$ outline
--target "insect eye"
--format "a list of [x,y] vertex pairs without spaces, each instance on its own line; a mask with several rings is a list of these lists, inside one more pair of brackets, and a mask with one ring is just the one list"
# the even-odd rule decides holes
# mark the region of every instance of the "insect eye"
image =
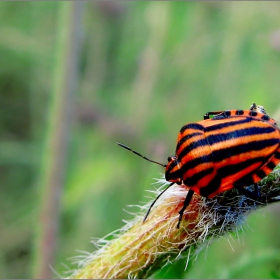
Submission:
[[173,155],[174,156],[169,156],[167,159],[169,164],[170,163],[174,163],[174,161],[177,165],[177,157]]

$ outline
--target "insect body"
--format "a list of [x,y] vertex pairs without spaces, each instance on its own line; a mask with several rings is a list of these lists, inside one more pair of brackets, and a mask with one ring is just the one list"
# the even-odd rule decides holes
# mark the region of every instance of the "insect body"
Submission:
[[[179,212],[179,221],[177,227],[179,227],[184,211],[190,202],[194,192],[204,197],[211,198],[220,193],[231,189],[236,188],[250,197],[257,198],[257,195],[245,190],[243,187],[247,185],[254,184],[257,192],[257,187],[256,183],[269,174],[280,161],[280,131],[275,121],[266,114],[263,107],[253,104],[249,110],[235,110],[219,112],[209,112],[204,116],[204,120],[194,123],[189,123],[183,126],[180,131],[178,137],[175,155],[168,157],[168,162],[166,166],[156,162],[154,162],[165,167],[165,174],[166,180],[172,183],[155,199],[146,215],[144,220],[146,219],[153,205],[163,192],[175,183],[181,185],[185,185],[189,190],[182,208]],[[138,153],[123,145],[119,144],[123,147],[133,152],[150,161]],[[213,114],[213,118],[209,117]]]

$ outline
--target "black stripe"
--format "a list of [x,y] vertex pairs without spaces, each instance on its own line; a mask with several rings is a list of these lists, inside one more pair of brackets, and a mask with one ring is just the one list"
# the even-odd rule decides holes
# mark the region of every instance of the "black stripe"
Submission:
[[206,140],[206,138],[202,139],[195,141],[192,142],[187,146],[183,149],[181,153],[176,156],[178,156],[178,160],[181,161],[183,157],[187,155],[190,151],[198,147],[205,146],[209,145],[209,144]]
[[189,123],[185,125],[181,128],[180,133],[184,133],[185,130],[190,128],[191,129],[196,129],[201,131],[205,131],[205,127],[200,124],[196,123]]
[[266,173],[261,169],[257,171],[256,174],[260,179],[264,178],[266,175]]
[[219,189],[221,183],[221,179],[217,174],[209,183],[207,186],[200,188],[200,195],[206,197],[207,197],[211,194],[213,193],[218,189]]
[[207,169],[206,169],[202,171],[198,172],[193,176],[191,178],[187,178],[184,182],[185,185],[190,187],[196,185],[198,182],[200,180],[205,176],[212,173],[214,170],[214,168],[209,168]]
[[274,154],[275,158],[280,159],[280,151],[278,151]]
[[269,119],[271,118],[267,115],[263,115],[262,118],[262,120],[267,121],[271,120]]
[[181,179],[182,177],[182,175],[180,174],[182,174],[180,169],[175,170],[177,171],[170,172],[166,172],[165,175],[166,181],[170,181],[176,179]]
[[181,169],[177,169],[174,171],[172,171],[174,167],[178,164],[178,161],[174,161],[170,163],[168,170],[166,170],[165,175],[165,177],[167,181],[171,181],[179,179],[183,178],[182,177]]
[[279,139],[277,138],[272,138],[272,139],[256,141],[254,141],[239,145],[222,149],[217,150],[212,152],[213,162],[218,162],[230,157],[233,156],[248,152],[255,151],[259,151],[267,147],[273,146],[279,144]]
[[258,112],[254,111],[250,111],[249,114],[251,116],[257,116],[258,114]]
[[192,159],[187,162],[181,167],[182,173],[183,174],[189,170],[190,169],[192,169],[199,165],[204,163],[208,163],[213,161],[211,154],[210,155],[206,155]]
[[192,139],[190,138],[203,134],[200,132],[194,132],[196,133],[192,133],[184,136],[179,140],[177,144],[176,151],[179,150],[180,146],[187,140]]
[[170,163],[168,170],[166,170],[166,173],[170,173],[174,167],[178,164],[178,161],[174,161]]
[[216,143],[222,142],[230,139],[239,138],[250,135],[254,135],[267,134],[271,133],[275,131],[275,128],[271,126],[263,128],[261,127],[253,127],[242,129],[236,130],[232,132],[218,134],[216,135],[210,135],[206,137],[206,138],[210,145],[212,145]]
[[236,110],[235,114],[238,115],[243,115],[244,114],[244,110]]
[[[252,174],[255,172],[250,173],[250,174],[246,176],[241,178],[243,183],[242,183],[244,186],[248,186],[254,184],[254,179],[252,178]],[[241,182],[241,180],[239,181]]]
[[234,184],[233,184],[235,188],[238,188],[248,186],[254,184],[254,181],[252,177],[252,174],[254,174],[254,172],[251,172],[251,173],[243,177],[242,177],[234,182]]
[[[206,128],[207,133],[208,132],[210,131],[222,129],[222,128],[232,126],[250,122],[253,120],[249,117],[244,117],[244,119],[239,120],[231,122],[227,122],[214,125]],[[212,121],[215,121],[213,118]]]
[[[251,159],[239,163],[228,165],[227,165],[218,169],[217,172],[221,177],[222,178],[224,178],[237,173],[241,171],[249,166],[259,162],[262,163],[263,163],[268,160],[267,159],[266,157],[259,157]],[[246,177],[246,174],[245,175]]]
[[266,166],[267,166],[268,169],[273,170],[276,166],[274,162],[270,161],[271,162],[268,162]]

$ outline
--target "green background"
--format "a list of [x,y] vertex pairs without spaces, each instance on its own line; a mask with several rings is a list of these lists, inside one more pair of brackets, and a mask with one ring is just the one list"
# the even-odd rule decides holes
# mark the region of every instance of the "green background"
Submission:
[[[74,267],[68,258],[80,254],[77,250],[92,252],[95,247],[89,242],[93,238],[100,238],[121,227],[132,216],[124,210],[137,212],[137,208],[130,209],[127,205],[142,204],[149,201],[147,190],[153,189],[153,178],[159,178],[164,171],[159,166],[149,163],[118,147],[116,141],[124,143],[154,160],[165,163],[168,156],[174,153],[178,131],[187,122],[201,120],[205,112],[229,109],[248,109],[253,102],[263,105],[271,116],[280,122],[280,2],[157,2],[102,1],[80,3],[82,19],[77,29],[63,24],[63,15],[72,2],[0,2],[0,212],[0,278],[17,278],[38,277],[38,266],[42,252],[37,251],[43,224],[48,226],[40,213],[48,192],[44,167],[48,157],[45,146],[50,136],[51,108],[56,96],[55,83],[60,79],[59,62],[63,53],[59,47],[59,43],[67,29],[78,33],[80,49],[77,71],[74,78],[77,82],[73,92],[70,124],[67,128],[67,148],[60,168],[65,171],[65,178],[57,212],[53,218],[58,224],[57,241],[55,245],[50,242],[49,247],[55,250],[55,257],[50,264],[57,273],[61,274]],[[280,204],[250,215],[246,225],[237,233],[216,241],[201,252],[184,272],[185,260],[165,267],[153,277],[158,278],[280,278]],[[60,118],[54,115],[54,122],[60,124]]]

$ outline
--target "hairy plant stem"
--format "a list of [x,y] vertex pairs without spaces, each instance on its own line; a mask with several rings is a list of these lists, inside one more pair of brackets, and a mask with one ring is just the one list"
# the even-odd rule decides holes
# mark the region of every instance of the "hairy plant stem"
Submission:
[[[71,273],[70,278],[147,278],[162,267],[169,262],[173,262],[182,257],[190,258],[205,246],[210,244],[213,239],[224,235],[229,232],[237,230],[245,221],[248,214],[259,208],[280,200],[280,167],[278,166],[271,174],[260,182],[260,192],[261,196],[266,198],[266,203],[261,203],[238,194],[236,190],[225,192],[211,199],[205,199],[195,194],[185,213],[179,230],[176,227],[178,220],[178,212],[182,207],[187,191],[183,186],[174,185],[161,197],[152,210],[148,218],[144,223],[142,222],[144,215],[136,216],[134,220],[128,223],[121,229],[117,233],[111,234],[111,241],[106,238],[97,241],[98,250],[86,256],[77,257],[76,262],[79,268]],[[142,207],[147,210],[149,205]]]

